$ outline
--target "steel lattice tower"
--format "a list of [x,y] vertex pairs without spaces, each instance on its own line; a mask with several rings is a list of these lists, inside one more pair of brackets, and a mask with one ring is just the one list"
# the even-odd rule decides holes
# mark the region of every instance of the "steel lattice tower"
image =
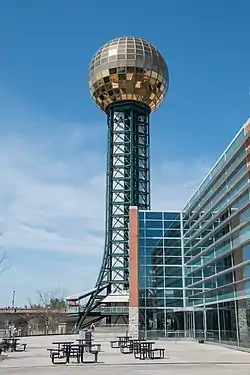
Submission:
[[149,118],[151,111],[155,110],[163,100],[168,88],[168,69],[165,61],[157,49],[146,41],[139,38],[125,37],[115,39],[102,46],[94,56],[90,64],[89,85],[92,98],[95,102],[107,115],[108,138],[106,193],[106,219],[105,246],[102,264],[95,288],[91,294],[88,302],[78,321],[78,328],[83,326],[84,321],[88,314],[96,308],[102,301],[100,294],[104,291],[106,295],[127,291],[129,287],[129,270],[128,266],[129,254],[128,236],[129,232],[129,206],[136,206],[142,210],[150,210],[150,179],[149,156]]
[[150,110],[146,105],[136,102],[122,101],[111,104],[108,109],[108,149],[107,172],[106,227],[106,252],[103,261],[103,265],[98,280],[101,285],[109,283],[109,291],[116,292],[120,290],[128,289],[128,236],[129,206],[136,205],[141,209],[149,209],[150,205],[149,164],[149,116]]

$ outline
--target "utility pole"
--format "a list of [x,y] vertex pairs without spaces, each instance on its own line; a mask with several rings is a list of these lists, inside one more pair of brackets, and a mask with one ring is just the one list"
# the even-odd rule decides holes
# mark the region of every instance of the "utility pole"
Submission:
[[13,310],[15,307],[15,300],[16,292],[14,289],[12,292],[12,303],[11,306]]

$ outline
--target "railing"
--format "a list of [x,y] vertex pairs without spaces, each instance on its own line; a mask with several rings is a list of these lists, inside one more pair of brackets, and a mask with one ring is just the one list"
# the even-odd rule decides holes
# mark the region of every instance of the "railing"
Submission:
[[127,313],[129,312],[129,308],[127,307],[102,307],[100,308],[95,309],[92,311],[108,313],[110,312],[111,313]]
[[[116,314],[127,313],[129,312],[129,308],[124,306],[125,307],[98,307],[93,310],[93,312],[97,312],[101,314],[113,313]],[[69,314],[75,313],[76,314],[80,312],[84,311],[84,307],[78,306],[74,307],[69,307],[66,309],[66,313]]]
[[99,324],[101,325],[97,328],[99,329],[99,327],[102,328],[115,328],[119,329],[122,328],[126,330],[129,328],[128,324]]
[[12,314],[16,313],[23,314],[27,314],[32,313],[30,314],[39,313],[43,313],[47,311],[48,310],[53,313],[65,313],[66,311],[66,309],[59,309],[43,308],[45,309],[39,308],[4,308],[0,308],[0,314]]

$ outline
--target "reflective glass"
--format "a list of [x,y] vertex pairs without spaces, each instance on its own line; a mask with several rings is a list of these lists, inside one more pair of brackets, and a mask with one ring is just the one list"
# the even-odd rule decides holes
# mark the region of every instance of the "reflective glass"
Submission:
[[162,238],[163,232],[162,230],[158,229],[146,229],[146,233],[145,233],[147,238],[154,237],[152,238],[157,237]]
[[180,220],[176,221],[178,220],[174,221],[164,221],[164,229],[169,229],[167,228],[176,229],[180,229],[181,225]]
[[166,230],[164,230],[164,237],[171,237],[180,238],[181,236],[181,234],[180,230],[168,229]]
[[159,220],[147,220],[145,223],[147,229],[158,228],[162,228],[163,224],[161,220],[157,221]]
[[171,221],[180,220],[180,213],[176,212],[164,212],[164,220],[169,220]]
[[145,212],[141,211],[139,211],[139,218],[140,220],[144,220]]
[[242,259],[243,261],[250,260],[250,244],[246,244],[248,245],[243,246],[242,251]]
[[147,211],[146,213],[145,211],[146,220],[161,220],[162,218],[162,214],[161,212]]

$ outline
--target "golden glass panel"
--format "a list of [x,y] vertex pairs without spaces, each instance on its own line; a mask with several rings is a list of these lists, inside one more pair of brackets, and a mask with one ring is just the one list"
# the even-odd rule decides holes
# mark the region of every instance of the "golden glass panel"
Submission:
[[121,73],[125,73],[126,71],[126,67],[124,66],[119,66],[117,69],[118,74]]
[[121,81],[126,80],[126,73],[119,73],[118,76],[118,80]]
[[158,74],[158,79],[161,83],[163,80],[163,78],[161,74]]
[[109,76],[109,70],[107,69],[103,70],[102,71],[102,77],[106,77]]
[[109,58],[109,62],[112,62],[117,60],[117,56],[110,56]]
[[110,77],[110,81],[113,82],[118,82],[118,75],[116,74],[111,74]]
[[155,85],[157,81],[154,77],[151,76],[150,80],[150,84],[153,85]]
[[126,73],[126,79],[128,80],[132,80],[134,76],[134,73]]
[[101,87],[104,83],[103,79],[102,78],[97,81],[98,87]]
[[96,73],[96,75],[92,77],[95,78],[97,80],[103,79],[102,78],[102,74],[100,73]]
[[109,83],[105,85],[107,91],[108,90],[112,90],[113,88],[111,81],[110,83]]
[[117,53],[117,48],[115,49],[111,48],[113,49],[109,49],[108,54],[110,56],[111,56],[115,55],[116,57]]
[[104,58],[101,59],[101,64],[108,63],[108,57]]

